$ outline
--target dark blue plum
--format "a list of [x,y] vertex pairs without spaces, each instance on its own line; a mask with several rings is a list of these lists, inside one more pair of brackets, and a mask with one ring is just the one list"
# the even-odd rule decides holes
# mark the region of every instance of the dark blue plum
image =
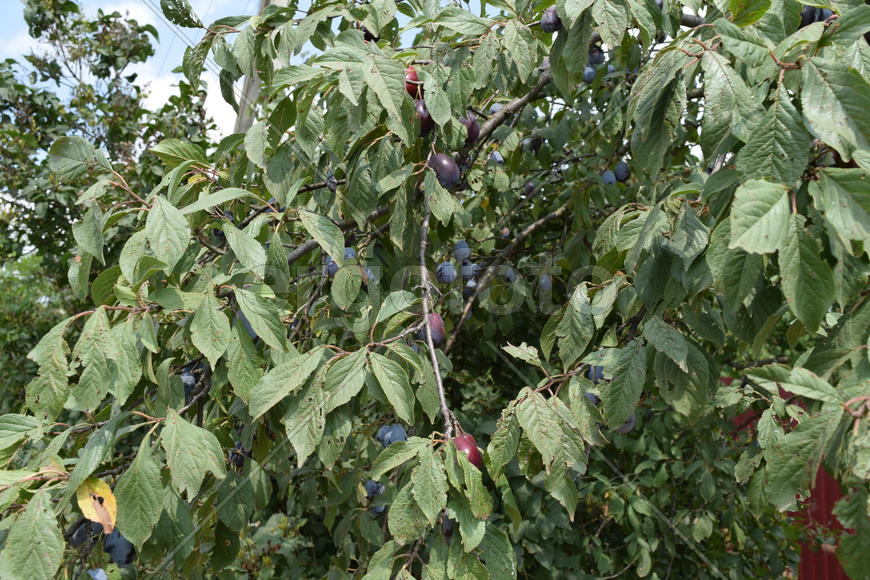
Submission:
[[331,256],[326,256],[326,263],[327,273],[329,277],[334,277],[338,271],[339,267],[338,265]]
[[69,540],[71,545],[75,547],[79,547],[83,545],[91,539],[97,536],[102,531],[102,526],[95,522],[89,521],[85,521],[77,527],[71,535]]
[[473,280],[469,280],[466,284],[463,289],[463,299],[467,301],[469,299],[473,296],[477,286],[477,283]]
[[379,482],[370,479],[365,482],[364,487],[367,495],[367,499],[372,500],[375,496],[382,495],[385,489],[384,485]]
[[517,273],[512,267],[508,267],[503,271],[502,275],[505,280],[510,283],[514,283],[517,278]]
[[104,550],[109,556],[111,562],[116,564],[120,567],[125,567],[130,565],[134,560],[136,555],[134,546],[115,529],[112,533],[107,536],[104,541]]
[[456,280],[457,276],[457,272],[452,262],[446,261],[439,264],[436,269],[435,276],[438,282],[445,284],[449,284]]
[[596,394],[592,393],[584,393],[584,395],[594,406],[598,406],[600,403],[600,399]]
[[503,156],[497,151],[493,151],[489,158],[489,161],[500,165],[504,165],[505,162]]
[[464,261],[460,268],[460,272],[463,279],[467,281],[473,278],[477,273],[477,267],[475,263],[468,261]]
[[461,262],[471,257],[471,250],[468,244],[465,240],[460,240],[455,243],[453,250],[453,255],[455,259]]
[[599,46],[595,46],[590,49],[588,57],[588,64],[591,66],[595,66],[600,65],[604,63],[606,58],[604,52]]
[[613,172],[615,177],[618,182],[623,182],[627,181],[630,175],[630,168],[628,164],[624,161],[620,160],[615,164]]
[[585,376],[595,384],[598,384],[604,377],[604,370],[603,366],[589,366],[586,371]]
[[108,580],[108,576],[104,569],[100,568],[91,570],[87,570],[88,575],[94,580]]
[[545,10],[540,21],[540,28],[546,33],[553,33],[561,29],[563,25],[556,11],[556,6],[551,6]]
[[615,175],[613,171],[609,170],[605,170],[601,175],[602,180],[604,184],[608,185],[612,185],[616,184],[617,180]]
[[393,443],[407,440],[407,435],[405,430],[400,424],[389,424],[381,427],[378,431],[375,437],[384,447],[386,447]]
[[596,74],[595,69],[591,66],[585,66],[583,74],[583,81],[588,84],[592,83],[595,79]]
[[552,289],[552,279],[550,275],[545,273],[540,276],[539,281],[539,287],[542,292],[550,292]]

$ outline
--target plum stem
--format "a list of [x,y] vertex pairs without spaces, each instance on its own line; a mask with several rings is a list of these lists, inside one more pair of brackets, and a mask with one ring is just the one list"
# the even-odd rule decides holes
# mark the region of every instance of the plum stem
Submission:
[[440,409],[445,425],[445,438],[451,439],[453,431],[453,425],[452,414],[447,405],[440,369],[432,336],[430,317],[431,307],[430,284],[426,261],[426,252],[428,241],[429,222],[431,213],[427,191],[423,197],[423,219],[421,227],[420,258],[420,269],[426,342],[433,368],[438,395]]

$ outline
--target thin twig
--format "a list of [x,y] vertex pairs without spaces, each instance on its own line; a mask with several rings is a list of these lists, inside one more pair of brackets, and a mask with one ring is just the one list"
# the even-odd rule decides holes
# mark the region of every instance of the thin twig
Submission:
[[440,369],[435,348],[432,337],[432,331],[429,317],[431,309],[430,284],[426,262],[426,250],[428,242],[428,235],[430,215],[430,210],[428,198],[428,191],[423,196],[423,219],[421,228],[420,259],[420,272],[423,297],[423,308],[426,342],[433,367],[441,412],[445,425],[445,438],[452,439],[453,427],[452,415],[447,405]]

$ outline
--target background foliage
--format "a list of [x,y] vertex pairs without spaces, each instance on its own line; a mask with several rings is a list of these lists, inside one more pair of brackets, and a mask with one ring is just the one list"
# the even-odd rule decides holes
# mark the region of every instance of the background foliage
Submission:
[[[27,357],[40,368],[21,408],[0,417],[2,537],[0,576],[34,578],[123,564],[123,575],[484,578],[531,577],[793,577],[800,530],[783,515],[807,495],[822,464],[847,490],[835,512],[844,529],[827,539],[852,578],[867,577],[870,380],[868,280],[869,52],[870,7],[856,1],[825,4],[832,16],[808,24],[796,0],[674,3],[558,0],[561,30],[549,35],[537,24],[547,4],[493,3],[478,14],[437,2],[377,0],[367,4],[320,1],[301,12],[296,5],[214,22],[182,62],[190,92],[207,62],[220,66],[223,95],[235,103],[234,81],[256,72],[262,83],[256,124],[210,147],[196,131],[173,133],[128,160],[79,127],[54,141],[41,176],[65,187],[76,207],[69,281],[75,295],[92,303],[51,328]],[[434,282],[433,272],[461,239],[472,248],[476,284]],[[163,1],[164,12],[178,27],[203,27],[183,0]],[[450,153],[462,174],[456,185],[426,166],[434,152]],[[478,469],[448,439],[464,430],[486,451]],[[400,423],[410,436],[385,448],[377,440],[380,427]],[[420,86],[434,129],[427,131],[410,95]],[[624,158],[632,175],[615,184],[604,172]],[[482,125],[475,141],[459,119],[473,113]],[[757,420],[749,430],[736,428],[732,419],[748,410]],[[447,323],[444,338],[426,314],[434,309]],[[406,84],[406,67],[413,63],[421,85]],[[384,484],[381,496],[366,492],[368,479]],[[100,522],[92,537],[84,518]],[[326,257],[341,267],[331,276]]]

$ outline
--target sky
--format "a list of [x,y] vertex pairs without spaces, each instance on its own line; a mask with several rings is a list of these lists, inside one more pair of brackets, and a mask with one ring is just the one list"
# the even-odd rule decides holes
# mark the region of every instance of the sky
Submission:
[[[165,20],[160,12],[160,0],[78,0],[86,15],[93,16],[101,9],[105,12],[117,11],[145,24],[151,24],[158,30],[159,38],[154,43],[155,55],[146,62],[129,66],[127,71],[139,73],[137,82],[147,86],[149,93],[146,103],[149,108],[158,108],[175,92],[178,79],[183,78],[182,73],[172,73],[173,69],[180,66],[188,40],[197,43],[205,31],[194,29],[179,29]],[[0,55],[0,59],[13,58],[18,59],[33,51],[39,52],[39,44],[29,36],[23,16],[24,3],[20,0],[0,0]],[[190,0],[191,6],[202,22],[208,24],[219,18],[232,15],[250,14],[258,8],[259,0]],[[206,67],[201,78],[208,84],[207,110],[218,126],[218,137],[232,133],[236,115],[234,110],[221,98],[217,76]],[[153,5],[159,15],[152,10]]]

